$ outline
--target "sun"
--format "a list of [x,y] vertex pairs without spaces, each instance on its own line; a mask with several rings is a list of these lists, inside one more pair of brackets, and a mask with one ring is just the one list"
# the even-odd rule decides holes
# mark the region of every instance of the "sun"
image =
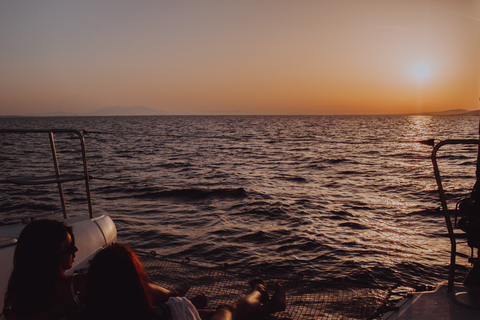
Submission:
[[424,62],[419,62],[413,66],[411,70],[411,74],[415,80],[421,83],[427,80],[432,74],[432,69],[430,65],[428,63]]

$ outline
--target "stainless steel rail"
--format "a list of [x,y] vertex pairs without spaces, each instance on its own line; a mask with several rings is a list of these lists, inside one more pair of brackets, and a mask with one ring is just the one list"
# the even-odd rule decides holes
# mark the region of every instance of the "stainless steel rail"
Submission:
[[456,253],[456,241],[450,216],[448,209],[444,190],[442,184],[440,173],[437,161],[437,153],[439,149],[443,146],[448,145],[465,144],[466,145],[479,144],[479,139],[453,139],[451,140],[445,140],[440,142],[434,146],[431,156],[432,162],[433,164],[435,177],[437,184],[443,212],[444,212],[445,221],[447,226],[451,247],[451,251],[449,273],[447,291],[453,291],[455,273]]
[[[41,177],[25,177],[3,180],[0,182],[5,183],[11,183],[29,185],[56,183],[58,187],[64,218],[67,219],[68,217],[62,183],[72,181],[85,180],[85,185],[88,205],[89,217],[93,219],[93,212],[89,180],[90,180],[87,163],[86,150],[84,136],[80,131],[71,129],[21,129],[0,129],[0,133],[14,133],[18,134],[37,133],[41,134],[42,133],[48,134],[50,143],[55,172],[55,176]],[[83,167],[83,175],[61,175],[60,172],[54,138],[54,134],[58,134],[65,133],[76,135],[79,139],[81,148]]]

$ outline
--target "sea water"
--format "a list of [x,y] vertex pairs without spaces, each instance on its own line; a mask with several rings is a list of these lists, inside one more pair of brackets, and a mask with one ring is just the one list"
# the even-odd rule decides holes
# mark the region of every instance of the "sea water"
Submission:
[[[375,285],[406,284],[412,286],[434,285],[447,278],[450,245],[437,191],[430,155],[433,147],[417,142],[428,139],[478,139],[478,117],[401,116],[127,116],[123,117],[50,117],[0,118],[0,128],[67,128],[84,130],[91,181],[94,212],[109,214],[117,224],[119,240],[138,250],[153,251],[172,260],[189,259],[200,264],[215,266],[227,263],[233,268],[247,268],[277,275],[301,275],[305,279],[320,281],[350,281]],[[0,178],[32,173],[31,165],[40,166],[42,172],[54,173],[47,136],[41,136],[32,144],[30,135],[2,135],[0,139]],[[56,185],[28,186],[0,185],[0,219],[8,220],[13,218],[61,212]],[[450,205],[468,195],[475,181],[476,146],[455,146],[442,149],[439,160]],[[82,163],[76,158],[77,140],[69,136],[55,135],[61,173],[75,172]],[[69,215],[87,214],[83,183],[64,183]],[[468,269],[466,256],[471,253],[463,238],[458,245],[459,281]]]

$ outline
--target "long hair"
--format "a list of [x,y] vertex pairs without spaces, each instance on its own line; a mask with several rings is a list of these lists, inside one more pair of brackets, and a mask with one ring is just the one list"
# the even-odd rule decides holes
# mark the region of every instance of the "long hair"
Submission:
[[49,308],[52,303],[51,298],[54,291],[55,282],[59,278],[64,278],[65,274],[60,265],[60,260],[62,253],[62,245],[67,238],[69,234],[73,235],[72,228],[59,221],[42,219],[42,220],[33,221],[24,228],[19,236],[14,255],[13,268],[6,291],[3,311],[6,316],[11,312],[18,318],[29,318],[40,312]]
[[147,277],[139,260],[133,251],[123,244],[114,244],[99,252],[94,258],[88,271],[86,312],[88,316],[93,319],[146,319],[151,317],[152,308],[151,301],[151,294]]

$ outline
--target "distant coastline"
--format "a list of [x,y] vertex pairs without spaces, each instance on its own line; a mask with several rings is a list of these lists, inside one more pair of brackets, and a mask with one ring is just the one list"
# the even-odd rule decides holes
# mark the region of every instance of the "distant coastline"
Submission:
[[469,110],[471,111],[464,109],[451,109],[453,110],[449,110],[440,112],[429,112],[410,114],[411,115],[428,115],[447,116],[479,116],[480,114],[480,110]]
[[[127,106],[125,107],[115,106],[103,108],[89,113],[52,112],[46,113],[38,113],[26,115],[0,115],[1,118],[26,117],[65,117],[88,116],[163,116],[174,115],[176,114],[171,114],[164,111],[141,106]],[[439,112],[428,112],[404,114],[381,114],[384,115],[389,115],[396,116],[405,115],[444,116],[480,116],[480,110],[453,109]],[[227,115],[236,115],[230,113]],[[210,116],[215,114],[206,114]],[[371,115],[375,117],[375,114]],[[239,114],[240,115],[246,115],[244,114]]]

